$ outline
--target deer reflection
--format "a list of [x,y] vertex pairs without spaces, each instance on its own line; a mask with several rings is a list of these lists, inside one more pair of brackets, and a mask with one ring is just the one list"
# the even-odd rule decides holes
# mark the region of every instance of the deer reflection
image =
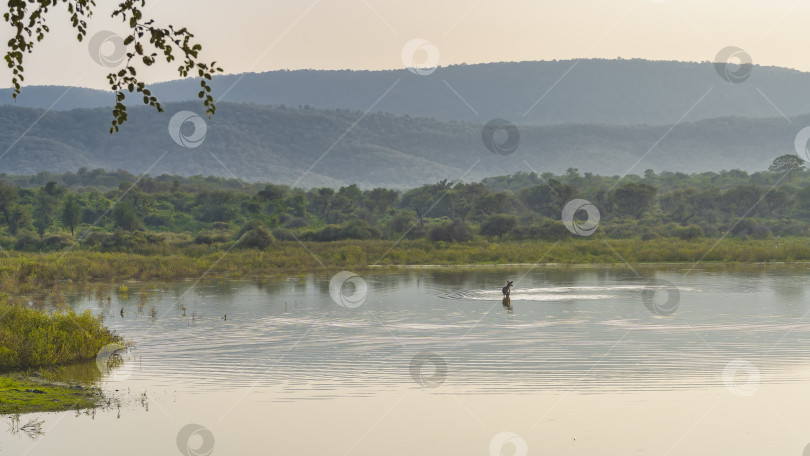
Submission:
[[511,300],[509,296],[507,295],[502,299],[502,303],[503,307],[507,309],[508,313],[512,313],[513,309],[511,304]]

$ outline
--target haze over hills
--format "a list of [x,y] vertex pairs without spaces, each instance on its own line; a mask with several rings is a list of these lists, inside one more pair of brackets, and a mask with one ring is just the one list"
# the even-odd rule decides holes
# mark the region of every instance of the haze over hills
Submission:
[[[373,106],[372,112],[383,112],[444,120],[459,120],[482,124],[495,117],[505,118],[517,124],[559,125],[572,123],[626,125],[672,125],[685,115],[686,121],[732,116],[766,118],[786,115],[791,117],[810,112],[810,73],[783,68],[754,66],[749,79],[741,83],[730,83],[718,76],[713,63],[632,60],[590,60],[495,63],[441,67],[429,76],[414,75],[406,69],[383,71],[332,71],[298,70],[218,76],[212,82],[215,96],[225,101],[296,107],[306,105],[317,108],[366,110]],[[22,107],[52,108],[58,110],[110,106],[114,100],[108,92],[88,89],[55,87],[25,87],[16,105]],[[200,86],[195,79],[154,84],[154,93],[165,102],[194,100]],[[0,91],[0,103],[11,104],[10,88]]]
[[[798,117],[791,124],[781,118],[761,119],[725,118],[682,124],[667,132],[671,127],[586,125],[520,126],[520,145],[512,155],[503,156],[492,153],[482,145],[480,123],[450,122],[380,113],[363,116],[360,111],[301,109],[227,103],[222,103],[213,118],[207,121],[207,134],[201,146],[189,149],[174,143],[168,132],[169,119],[176,111],[201,109],[197,102],[168,104],[163,115],[144,107],[133,107],[128,123],[115,135],[108,134],[109,108],[80,109],[62,112],[0,106],[0,151],[6,151],[0,160],[0,173],[31,174],[42,171],[63,172],[85,168],[125,169],[134,173],[194,175],[213,175],[304,186],[336,186],[355,183],[363,187],[383,186],[405,188],[446,179],[474,180],[517,172],[563,172],[570,167],[605,175],[631,173],[640,174],[646,169],[692,172],[727,169],[764,170],[779,155],[794,152],[793,140],[800,128],[810,124],[810,115]],[[191,125],[186,123],[184,133],[191,134]],[[19,139],[41,115],[41,120]]]

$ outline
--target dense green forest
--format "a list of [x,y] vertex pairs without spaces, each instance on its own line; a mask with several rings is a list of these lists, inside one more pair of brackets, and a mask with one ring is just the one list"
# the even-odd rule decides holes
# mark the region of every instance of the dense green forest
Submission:
[[643,176],[605,177],[570,169],[564,175],[521,173],[457,185],[446,180],[405,191],[382,188],[363,190],[354,185],[334,189],[326,187],[307,190],[272,184],[246,184],[234,179],[169,176],[138,178],[124,171],[83,170],[59,175],[3,176],[0,185],[0,242],[5,248],[28,251],[55,250],[75,246],[106,251],[128,251],[169,242],[192,244],[232,244],[247,248],[269,248],[274,241],[308,241],[323,242],[352,239],[425,239],[436,242],[463,242],[475,239],[553,240],[573,237],[560,220],[563,206],[575,198],[587,199],[599,209],[601,221],[595,237],[648,240],[663,237],[689,239],[724,236],[761,239],[777,236],[810,236],[810,174],[797,156],[785,156],[775,161],[770,170],[751,174],[740,171],[692,174],[647,171]]

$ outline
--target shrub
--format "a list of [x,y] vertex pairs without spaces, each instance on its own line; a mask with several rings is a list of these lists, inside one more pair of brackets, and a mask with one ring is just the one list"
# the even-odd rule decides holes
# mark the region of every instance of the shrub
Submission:
[[81,241],[82,244],[93,247],[98,246],[104,243],[106,239],[112,236],[108,233],[99,231],[92,231],[85,236]]
[[52,234],[44,237],[41,244],[42,247],[51,250],[57,250],[65,248],[70,246],[74,243],[71,237],[65,234]]
[[292,217],[286,222],[284,226],[287,228],[300,228],[308,226],[308,225],[307,221],[303,218],[299,217]]
[[327,225],[317,231],[307,231],[301,234],[301,239],[306,240],[312,241],[325,242],[334,241],[340,239],[339,235],[340,233],[340,226],[336,225]]
[[358,220],[353,220],[344,226],[340,231],[341,239],[378,239],[382,237],[382,232],[377,228],[370,225],[365,220],[357,219]]
[[19,250],[31,251],[40,249],[40,238],[34,233],[28,230],[22,230],[18,232],[16,239],[15,248]]
[[479,230],[480,234],[487,236],[496,236],[499,238],[513,229],[518,225],[517,219],[514,215],[498,214],[487,217],[482,223]]
[[388,224],[389,229],[395,233],[403,233],[412,228],[417,222],[416,214],[412,211],[398,211],[390,220]]
[[749,236],[755,239],[764,239],[772,236],[770,229],[766,226],[760,223],[755,220],[746,218],[741,220],[731,229],[731,233],[736,236],[744,237]]
[[460,220],[455,220],[451,222],[446,222],[434,227],[428,232],[429,239],[435,242],[443,241],[448,242],[464,242],[472,240],[474,236],[472,230],[467,224]]
[[649,241],[654,240],[659,238],[658,234],[655,233],[651,231],[645,231],[641,236],[641,240],[645,241]]
[[263,249],[267,247],[272,243],[276,241],[273,236],[264,226],[258,225],[246,231],[241,238],[240,244],[244,247],[250,248]]
[[228,238],[227,234],[223,232],[211,231],[203,231],[198,233],[194,240],[195,244],[204,244],[209,245],[213,243],[218,243],[227,242]]
[[102,215],[104,214],[105,210],[101,209],[95,209],[86,207],[81,210],[81,222],[85,224],[91,225],[97,223]]
[[675,231],[675,236],[683,240],[690,240],[699,238],[704,236],[703,229],[699,226],[694,224],[690,224]]
[[554,240],[563,239],[571,234],[565,227],[561,221],[547,219],[541,223],[515,227],[510,233],[510,237],[525,239],[533,239]]
[[71,312],[50,314],[21,306],[8,304],[4,302],[0,304],[0,361],[0,371],[5,371],[56,365],[90,359],[94,358],[105,345],[112,343],[121,343],[121,338],[103,326],[101,317],[93,317],[89,311],[78,315]]
[[378,239],[382,237],[382,233],[378,228],[371,226],[365,220],[354,220],[343,226],[335,225],[327,225],[317,231],[310,231],[302,233],[301,239],[306,240],[322,242],[327,242],[350,239]]
[[296,239],[294,235],[290,230],[282,229],[277,229],[272,231],[274,238],[281,241],[292,241]]
[[127,203],[122,201],[116,204],[112,212],[112,218],[116,227],[118,227],[128,231],[132,231],[140,228],[141,223],[131,206]]
[[133,251],[155,246],[164,242],[164,237],[159,234],[139,232],[129,232],[119,228],[111,235],[104,237],[100,245],[102,250],[109,251]]
[[171,216],[164,214],[149,214],[144,217],[144,223],[149,226],[158,227],[160,226],[167,227],[171,225]]

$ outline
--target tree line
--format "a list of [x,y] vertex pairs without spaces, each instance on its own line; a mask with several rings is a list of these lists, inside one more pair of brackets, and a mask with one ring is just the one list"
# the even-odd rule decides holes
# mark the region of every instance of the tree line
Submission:
[[173,239],[201,245],[238,242],[247,247],[265,248],[276,241],[307,241],[326,242],[347,239],[379,239],[424,238],[438,242],[465,242],[481,236],[490,239],[560,239],[572,235],[560,220],[563,207],[573,199],[586,199],[598,208],[601,222],[596,237],[655,239],[659,237],[693,238],[731,236],[761,239],[776,236],[810,236],[810,174],[797,156],[782,156],[766,171],[750,174],[738,170],[690,174],[646,171],[643,175],[600,176],[570,168],[564,175],[523,173],[485,179],[481,182],[456,183],[446,180],[405,191],[384,188],[362,189],[355,185],[304,189],[272,184],[246,184],[232,179],[170,176],[137,178],[125,172],[97,170],[46,176],[49,180],[42,185],[30,185],[38,180],[28,176],[3,176],[0,180],[0,243],[6,248],[25,250],[54,250],[77,244],[109,250],[126,249],[138,243],[158,243]]

